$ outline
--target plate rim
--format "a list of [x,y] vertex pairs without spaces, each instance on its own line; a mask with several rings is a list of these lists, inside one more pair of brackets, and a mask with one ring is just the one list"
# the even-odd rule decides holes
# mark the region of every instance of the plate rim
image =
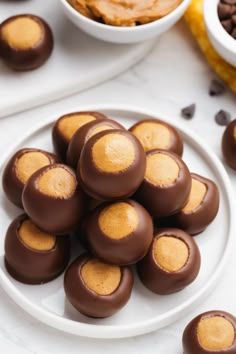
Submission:
[[18,146],[27,139],[38,131],[44,129],[55,121],[58,117],[71,111],[111,111],[131,113],[157,117],[169,123],[194,142],[200,150],[205,152],[224,183],[224,193],[227,197],[227,202],[229,210],[229,230],[227,242],[221,259],[215,271],[210,280],[189,299],[177,307],[159,316],[144,321],[138,324],[116,325],[103,325],[83,323],[61,317],[37,306],[27,299],[27,297],[20,292],[6,275],[0,266],[0,284],[13,301],[31,316],[52,327],[68,333],[85,337],[109,339],[114,338],[125,338],[139,335],[147,333],[163,327],[179,319],[189,312],[192,305],[197,306],[205,295],[209,294],[215,286],[226,265],[232,250],[233,236],[236,229],[236,220],[232,216],[235,207],[232,188],[230,179],[221,161],[210,147],[196,134],[192,130],[173,118],[168,118],[161,110],[160,112],[140,107],[120,104],[100,104],[88,105],[75,106],[65,110],[59,110],[58,114],[52,115],[36,124],[10,146],[0,159],[0,171],[2,172],[7,159]]

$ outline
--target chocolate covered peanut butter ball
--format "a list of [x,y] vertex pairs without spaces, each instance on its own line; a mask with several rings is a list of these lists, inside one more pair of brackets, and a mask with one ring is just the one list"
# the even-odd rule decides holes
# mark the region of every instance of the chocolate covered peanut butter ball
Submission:
[[80,312],[85,315],[92,317],[102,318],[110,316],[114,314],[125,306],[129,299],[131,294],[133,283],[133,275],[131,269],[128,267],[121,267],[102,262],[98,259],[93,257],[88,254],[84,254],[75,260],[68,268],[65,274],[64,281],[64,287],[66,295],[71,304]]
[[40,284],[48,282],[60,275],[64,270],[69,262],[70,250],[70,240],[69,236],[65,237],[58,236],[54,234],[44,232],[40,229],[29,219],[27,215],[24,214],[17,217],[10,225],[7,231],[5,241],[5,264],[8,272],[17,280],[23,283],[32,284]]
[[227,354],[236,354],[236,320],[235,316],[223,311],[210,311],[199,315],[191,321],[185,329],[182,340],[183,346],[184,354],[218,354],[222,353]]
[[137,267],[139,276],[142,282],[148,289],[157,294],[164,295],[174,293],[183,289],[194,281],[199,272],[201,259],[199,250],[197,244],[191,236],[182,230],[173,228],[165,228],[156,232],[151,246],[146,256],[138,263]]
[[16,152],[11,158],[7,164],[4,170],[2,181],[4,191],[7,197],[11,202],[17,206],[22,208],[22,195],[23,189],[29,178],[32,174],[41,168],[45,166],[60,162],[58,157],[51,153],[39,149],[29,148],[25,148]]
[[53,34],[48,24],[41,18],[37,16],[29,14],[24,14],[15,16],[9,18],[0,24],[0,56],[6,63],[10,67],[15,70],[21,71],[32,70],[37,68],[44,64],[51,54],[53,47]]
[[82,150],[79,163],[77,167],[77,175],[80,182],[87,194],[96,199],[107,200],[123,199],[132,195],[137,189],[143,181],[146,165],[146,157],[142,145],[134,135],[127,131],[119,130],[103,131],[95,135],[89,139]]

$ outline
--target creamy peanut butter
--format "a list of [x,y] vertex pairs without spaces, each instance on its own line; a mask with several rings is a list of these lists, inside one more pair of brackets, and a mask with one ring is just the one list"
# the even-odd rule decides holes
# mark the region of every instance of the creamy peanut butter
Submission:
[[86,286],[92,291],[99,295],[104,296],[109,295],[115,291],[118,287],[120,283],[121,277],[121,271],[120,267],[113,265],[107,264],[97,259],[91,259],[86,262],[83,266],[81,270],[81,276]]
[[222,317],[218,316],[214,316],[207,318],[203,319],[199,322],[197,330],[198,339],[201,346],[207,350],[214,351],[225,350],[229,348],[234,342],[235,338],[235,331],[233,325],[226,319]]
[[25,220],[21,225],[21,226],[18,232],[21,240],[22,240],[25,245],[34,250],[41,251],[48,251],[54,248],[56,243],[56,237],[53,235],[46,233],[38,228],[33,222],[29,220]]
[[100,213],[98,221],[99,222],[99,226],[103,233],[110,238],[115,239],[121,239],[129,235],[137,229],[138,223],[138,216],[136,211],[134,207],[128,203],[122,202],[118,202],[107,207]]
[[89,18],[104,22],[106,24],[116,26],[134,26],[147,23],[152,22],[165,16],[177,8],[183,0],[147,0],[143,1],[137,0],[68,0],[69,3],[79,12]]

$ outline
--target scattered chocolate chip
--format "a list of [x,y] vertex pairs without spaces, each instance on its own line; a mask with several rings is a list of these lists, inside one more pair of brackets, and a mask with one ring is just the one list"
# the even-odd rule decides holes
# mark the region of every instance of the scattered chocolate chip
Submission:
[[181,114],[183,118],[188,119],[194,118],[192,117],[194,116],[196,109],[196,104],[191,104],[191,105],[186,107],[181,110]]
[[236,5],[236,0],[222,0],[223,3],[230,5]]
[[222,110],[220,110],[215,116],[215,120],[217,124],[222,126],[226,126],[230,123],[231,119],[231,116],[229,112]]
[[209,95],[212,96],[218,96],[224,93],[225,91],[225,87],[223,83],[215,79],[214,78],[211,82],[209,90]]
[[221,23],[225,30],[230,34],[233,28],[233,23],[231,19],[228,19],[221,22]]
[[225,20],[230,18],[232,14],[232,6],[225,4],[219,3],[218,8],[218,15],[220,20]]

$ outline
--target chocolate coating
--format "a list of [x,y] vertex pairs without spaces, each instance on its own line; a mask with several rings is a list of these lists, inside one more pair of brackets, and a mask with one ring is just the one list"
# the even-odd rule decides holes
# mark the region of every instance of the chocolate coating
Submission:
[[41,192],[37,186],[39,178],[43,175],[43,173],[57,167],[61,167],[69,172],[75,179],[76,177],[74,171],[66,165],[60,164],[53,164],[55,165],[47,166],[42,168],[31,176],[25,186],[22,197],[23,206],[26,212],[32,220],[38,227],[47,232],[60,235],[69,233],[78,226],[81,220],[84,210],[85,197],[83,192],[78,185],[74,193],[69,198],[60,198],[52,197]]
[[218,212],[219,206],[219,191],[217,186],[212,180],[208,179],[196,174],[191,174],[192,178],[196,179],[205,185],[207,189],[206,193],[200,205],[192,211],[187,213],[183,210],[173,216],[173,221],[176,226],[184,230],[192,235],[200,234],[215,218]]
[[159,217],[166,217],[172,215],[176,213],[186,204],[191,188],[191,176],[187,166],[181,158],[176,154],[172,152],[164,150],[152,150],[147,153],[147,156],[159,153],[169,156],[174,159],[177,164],[179,168],[179,173],[177,178],[175,182],[171,184],[165,185],[155,185],[150,182],[144,178],[143,182],[140,187],[137,191],[135,195],[135,199],[143,205],[149,212],[152,216]]
[[109,126],[111,130],[112,129],[120,129],[125,130],[125,128],[120,124],[112,120],[108,119],[102,119],[104,120],[94,121],[88,123],[82,127],[75,133],[70,142],[67,151],[67,155],[66,160],[67,164],[74,168],[76,168],[83,147],[89,138],[90,134],[92,134],[94,130],[102,126]]
[[226,162],[231,168],[236,169],[236,119],[235,119],[227,126],[224,132],[222,139],[222,151],[224,158]]
[[222,317],[230,322],[233,326],[236,332],[236,318],[232,315],[226,312],[222,311],[210,311],[201,314],[192,320],[187,326],[184,331],[182,340],[183,346],[184,354],[204,354],[208,353],[208,354],[212,353],[231,354],[236,354],[236,341],[235,339],[233,345],[226,349],[220,350],[208,350],[203,348],[200,344],[198,338],[197,331],[198,323],[203,319],[216,316]]
[[[77,176],[85,191],[92,197],[96,199],[107,200],[112,200],[116,199],[127,198],[135,192],[142,182],[144,176],[146,165],[146,157],[143,149],[137,138],[127,131],[117,130],[111,131],[102,131],[89,139],[82,150],[80,160],[77,167]],[[127,138],[131,142],[135,152],[135,159],[131,165],[123,171],[115,173],[109,173],[98,169],[93,162],[92,153],[92,149],[94,145],[100,138],[113,133],[122,135]]]
[[59,124],[61,120],[65,119],[67,117],[83,115],[89,115],[93,116],[96,120],[105,119],[107,119],[107,117],[101,113],[97,112],[85,111],[87,112],[75,112],[66,114],[60,117],[55,123],[52,132],[52,139],[55,152],[61,157],[64,162],[65,162],[67,149],[70,141],[62,134],[59,128]]
[[50,164],[52,164],[60,162],[59,158],[54,154],[38,149],[29,148],[25,148],[16,152],[11,158],[7,164],[4,170],[2,181],[3,189],[7,197],[12,203],[21,208],[23,207],[22,202],[22,195],[23,189],[25,184],[17,177],[16,170],[16,163],[19,158],[26,153],[31,152],[40,152],[46,155],[50,161]]
[[[129,131],[133,133],[136,127],[140,126],[143,123],[158,123],[162,125],[169,130],[170,136],[169,146],[164,149],[170,151],[171,151],[179,155],[180,156],[182,156],[183,152],[183,142],[181,137],[177,130],[174,127],[167,123],[161,120],[157,119],[145,119],[143,120],[138,122],[132,126],[129,130]],[[154,146],[150,149],[145,151],[149,151],[155,149],[162,149],[162,147],[158,146]],[[148,136],[149,140],[154,137],[153,136],[152,134],[152,136]]]
[[87,316],[101,318],[107,317],[112,315],[122,308],[128,301],[131,294],[133,283],[133,275],[131,269],[128,267],[121,267],[121,280],[117,289],[109,295],[103,296],[97,294],[89,289],[85,284],[81,276],[81,269],[86,262],[92,258],[88,253],[82,255],[71,264],[66,271],[64,279],[64,287],[66,295],[71,304],[80,312]]
[[[51,30],[48,24],[41,18],[37,16],[29,14],[23,14],[21,15],[17,15],[9,18],[0,24],[0,55],[7,65],[13,69],[19,71],[24,71],[33,70],[43,65],[49,57],[53,49],[53,35]],[[3,26],[17,19],[22,17],[26,17],[31,19],[39,24],[42,34],[41,38],[38,43],[33,46],[26,49],[21,49],[12,47],[2,36],[2,30]]]
[[[179,229],[172,228],[167,228],[165,229],[160,229],[154,237],[153,241],[147,254],[137,265],[138,274],[141,281],[147,288],[153,292],[158,294],[163,295],[174,293],[180,291],[194,281],[197,276],[199,272],[200,267],[201,259],[200,253],[197,245],[193,238],[185,232]],[[154,257],[154,247],[155,241],[164,236],[173,236],[183,241],[187,245],[189,252],[189,256],[187,261],[183,267],[177,271],[173,272],[169,272],[159,266]]]
[[[138,224],[136,229],[128,235],[120,239],[113,239],[106,235],[101,229],[99,223],[99,216],[103,210],[111,204],[106,203],[94,210],[88,217],[84,228],[83,241],[87,240],[91,251],[94,255],[108,263],[120,265],[126,265],[135,263],[145,256],[149,248],[153,238],[153,223],[151,218],[147,211],[139,204],[131,199],[123,201],[132,206],[136,212],[138,217]],[[117,224],[114,224],[114,228],[116,228]]]
[[48,251],[40,251],[30,248],[22,242],[19,236],[18,231],[23,222],[28,219],[27,215],[23,214],[14,219],[7,231],[5,241],[5,265],[10,275],[20,282],[28,284],[39,284],[49,282],[61,274],[64,270],[69,262],[70,248],[70,241],[69,237],[57,237],[55,247]]

